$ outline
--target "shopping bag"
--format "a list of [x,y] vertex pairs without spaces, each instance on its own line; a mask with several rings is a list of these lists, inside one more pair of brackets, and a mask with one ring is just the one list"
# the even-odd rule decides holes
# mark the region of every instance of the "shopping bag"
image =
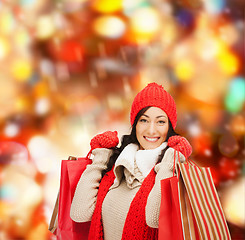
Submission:
[[88,164],[91,164],[91,160],[87,157],[85,158],[79,158],[76,160],[69,158],[69,160],[62,160],[61,165],[60,188],[49,226],[49,230],[55,234],[58,240],[87,240],[90,226],[90,222],[82,223],[78,223],[73,221],[70,217],[70,208],[73,197],[75,192],[76,186],[83,172]]
[[177,176],[174,176],[169,178],[161,180],[161,200],[159,220],[159,225],[158,240],[182,240],[187,239],[198,240],[199,238],[196,225],[191,210],[189,201],[187,197],[187,194],[184,188],[183,183]]
[[187,239],[200,240],[198,239],[207,240],[216,239],[229,240],[231,239],[229,231],[218,195],[213,182],[209,168],[202,168],[187,160],[186,163],[177,162],[176,167],[177,176],[161,180],[161,201],[159,221],[159,240],[182,240]]
[[183,182],[185,190],[186,190],[190,204],[191,209],[193,213],[193,217],[198,228],[198,232],[200,239],[205,240],[211,240],[215,239],[230,240],[231,238],[223,210],[220,202],[219,197],[213,182],[210,170],[209,168],[200,167],[194,164],[190,164],[190,162],[184,163],[178,162],[176,168],[177,172],[180,172],[181,177],[179,182]]

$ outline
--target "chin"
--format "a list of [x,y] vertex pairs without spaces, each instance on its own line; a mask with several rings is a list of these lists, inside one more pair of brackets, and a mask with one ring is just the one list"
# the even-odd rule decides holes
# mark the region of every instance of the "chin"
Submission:
[[147,150],[151,150],[156,148],[160,146],[162,144],[157,144],[151,145],[147,144],[149,145],[142,146],[142,149]]

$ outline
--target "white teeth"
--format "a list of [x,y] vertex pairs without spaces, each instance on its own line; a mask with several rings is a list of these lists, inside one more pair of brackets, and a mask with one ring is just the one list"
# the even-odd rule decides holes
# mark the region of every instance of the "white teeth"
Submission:
[[154,142],[158,140],[158,137],[153,138],[145,137],[146,140],[152,142]]

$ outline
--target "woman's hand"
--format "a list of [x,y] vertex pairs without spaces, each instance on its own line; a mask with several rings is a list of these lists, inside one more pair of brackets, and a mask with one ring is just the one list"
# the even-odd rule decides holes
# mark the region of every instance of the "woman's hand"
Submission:
[[119,142],[119,140],[117,134],[118,134],[117,131],[111,132],[113,131],[106,131],[105,133],[99,134],[92,138],[91,143],[90,141],[91,150],[93,150],[97,148],[112,148],[117,146]]
[[171,137],[168,140],[168,146],[171,147],[180,152],[187,158],[191,155],[192,151],[192,148],[190,144],[187,139],[181,136],[176,135]]

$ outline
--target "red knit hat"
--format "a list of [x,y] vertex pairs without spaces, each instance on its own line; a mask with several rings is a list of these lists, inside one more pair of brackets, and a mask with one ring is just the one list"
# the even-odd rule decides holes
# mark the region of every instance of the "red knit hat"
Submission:
[[173,98],[169,93],[164,90],[163,86],[159,85],[156,83],[150,83],[141,91],[137,94],[133,102],[131,109],[130,117],[131,125],[133,125],[136,116],[140,110],[146,107],[150,106],[154,107],[158,107],[164,111],[167,115],[174,129],[175,129],[177,121],[177,115],[176,106],[175,102]]

